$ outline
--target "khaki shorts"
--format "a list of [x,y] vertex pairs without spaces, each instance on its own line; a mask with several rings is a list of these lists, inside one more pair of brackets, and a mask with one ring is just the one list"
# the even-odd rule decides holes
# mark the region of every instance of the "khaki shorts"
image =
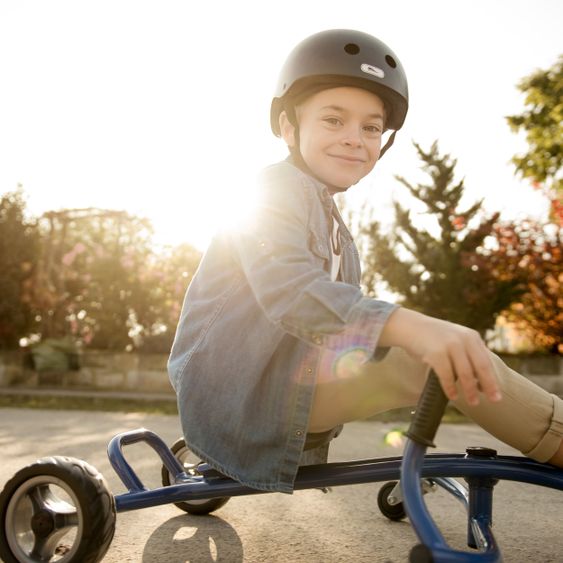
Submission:
[[[345,377],[338,377],[338,359],[332,359],[328,351],[321,364],[327,367],[326,377],[321,377],[322,383],[317,384],[311,417],[310,431],[315,432],[354,420],[364,419],[387,410],[415,405],[422,390],[428,373],[427,366],[410,358],[402,349],[392,348],[384,359],[378,362],[359,362],[356,370],[347,360]],[[537,461],[546,462],[557,452],[563,438],[563,400],[539,387],[504,364],[499,357],[490,353],[503,397],[499,403],[491,403],[483,397],[478,406],[470,406],[461,398],[452,403],[461,411],[497,438]]]
[[499,403],[492,404],[483,399],[477,407],[471,407],[461,400],[454,402],[455,406],[497,438],[521,451],[525,455],[541,462],[546,462],[556,453],[563,437],[563,400],[555,395],[551,394],[507,366],[496,355],[492,354],[493,363],[498,377],[503,397]]

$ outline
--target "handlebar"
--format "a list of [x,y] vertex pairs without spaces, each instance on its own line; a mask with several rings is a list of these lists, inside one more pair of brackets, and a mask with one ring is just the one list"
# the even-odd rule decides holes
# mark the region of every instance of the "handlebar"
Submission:
[[424,388],[417,405],[415,412],[408,430],[406,436],[410,439],[420,444],[431,447],[435,447],[433,441],[448,403],[448,399],[442,389],[436,373],[432,370],[428,377]]

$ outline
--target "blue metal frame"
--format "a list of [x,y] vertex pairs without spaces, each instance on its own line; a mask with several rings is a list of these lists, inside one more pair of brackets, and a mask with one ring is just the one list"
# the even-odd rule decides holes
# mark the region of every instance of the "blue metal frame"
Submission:
[[[400,479],[406,511],[421,543],[431,550],[434,562],[501,561],[500,552],[491,530],[492,510],[492,490],[497,480],[502,479],[522,482],[563,490],[563,470],[519,456],[475,457],[465,454],[426,454],[426,446],[408,439],[403,457],[389,457],[300,467],[295,482],[296,490],[368,483]],[[200,466],[201,476],[193,477],[187,475],[166,444],[154,433],[144,428],[116,435],[108,445],[108,456],[114,469],[129,491],[115,496],[116,508],[120,512],[184,501],[267,493],[244,486],[204,465]],[[427,510],[422,497],[420,482],[421,478],[430,478],[468,506],[468,544],[479,549],[480,553],[457,551],[449,548]],[[148,490],[123,456],[123,446],[137,442],[145,442],[153,448],[171,474],[175,484]],[[461,485],[457,488],[446,477],[466,478],[469,485],[469,495],[466,500]]]
[[[403,503],[412,525],[421,543],[411,550],[411,561],[427,561],[455,563],[474,562],[496,562],[501,560],[500,550],[492,532],[492,506],[493,490],[498,480],[504,479],[563,490],[563,471],[553,466],[539,463],[521,456],[497,456],[495,451],[481,448],[469,448],[466,454],[427,454],[426,450],[432,443],[447,402],[436,376],[431,372],[407,434],[408,439],[402,457],[378,458],[301,467],[296,475],[295,490],[321,488],[368,483],[400,479]],[[113,467],[129,492],[115,496],[116,510],[120,512],[165,504],[234,496],[262,494],[267,492],[246,487],[203,464],[198,466],[198,476],[188,475],[165,443],[154,433],[144,428],[116,435],[108,444],[108,456]],[[449,547],[430,515],[423,500],[421,479],[430,479],[460,500],[467,509],[468,523],[467,545],[479,551],[472,552],[455,550]],[[171,485],[148,490],[123,456],[123,446],[143,441],[153,448],[172,477]],[[466,478],[468,490],[452,478]]]
[[[549,487],[563,491],[563,471],[547,464],[540,464],[523,457],[497,456],[494,450],[483,448],[469,448],[465,459],[473,467],[470,472],[462,474],[449,461],[445,463],[451,476],[464,476],[469,486],[467,503],[468,513],[468,546],[478,549],[479,553],[455,550],[449,547],[430,515],[424,502],[419,480],[424,476],[427,463],[426,448],[431,446],[448,401],[442,389],[436,374],[431,371],[425,386],[407,434],[409,438],[404,451],[400,475],[404,506],[413,527],[421,543],[411,551],[411,561],[428,561],[448,563],[469,562],[496,562],[502,560],[499,548],[492,531],[492,509],[493,489],[499,479],[506,479]],[[458,491],[451,491],[459,497]]]

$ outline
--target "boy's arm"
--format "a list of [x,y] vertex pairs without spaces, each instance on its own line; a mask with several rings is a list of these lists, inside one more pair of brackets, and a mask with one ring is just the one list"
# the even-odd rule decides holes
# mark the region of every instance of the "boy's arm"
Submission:
[[392,313],[381,331],[379,342],[379,346],[399,346],[416,359],[432,367],[438,376],[444,391],[449,399],[454,400],[458,397],[457,381],[467,403],[474,406],[479,402],[479,389],[483,392],[490,401],[496,402],[502,399],[488,349],[477,332],[466,327],[438,319],[404,308],[399,308]]

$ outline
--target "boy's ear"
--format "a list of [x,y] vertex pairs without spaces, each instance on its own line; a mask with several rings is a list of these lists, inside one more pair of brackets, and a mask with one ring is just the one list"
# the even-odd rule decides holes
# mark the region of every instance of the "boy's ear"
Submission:
[[285,110],[280,113],[279,120],[280,132],[281,136],[289,148],[293,148],[295,144],[295,127],[290,121]]

